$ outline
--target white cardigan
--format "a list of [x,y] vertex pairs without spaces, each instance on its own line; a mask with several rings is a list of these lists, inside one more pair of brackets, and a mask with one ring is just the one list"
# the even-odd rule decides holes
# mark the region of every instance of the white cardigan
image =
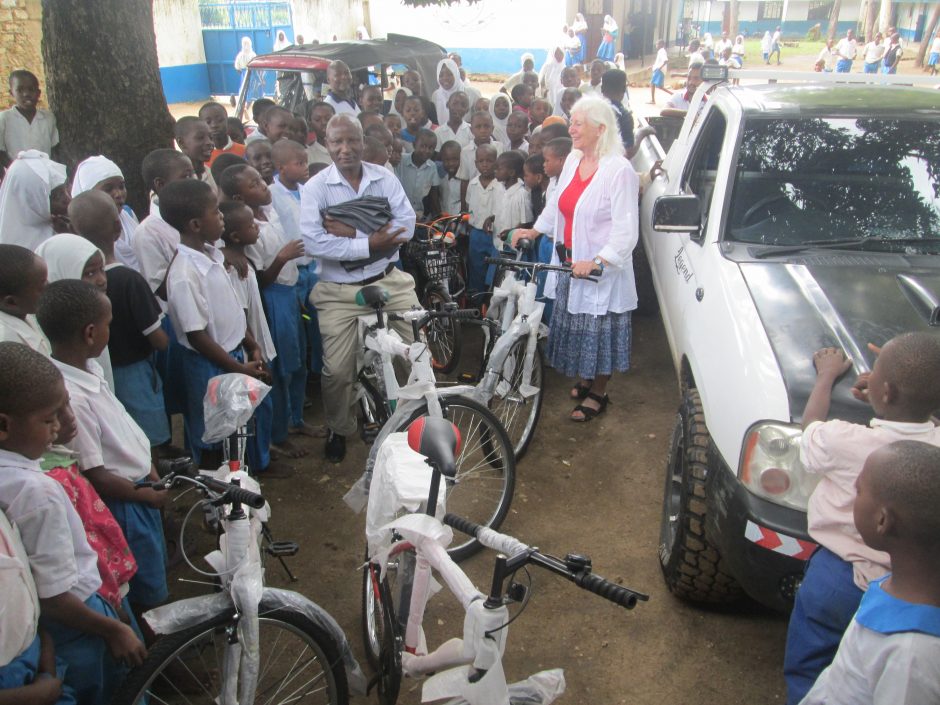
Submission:
[[[609,264],[597,283],[572,278],[568,300],[568,313],[602,315],[609,312],[620,313],[633,310],[638,306],[631,253],[638,242],[638,178],[630,162],[624,156],[612,155],[601,159],[597,171],[575,206],[572,234],[572,261],[590,260],[599,255]],[[558,200],[572,180],[581,160],[582,153],[575,149],[567,158],[557,184],[534,227],[538,232],[548,234],[558,242],[564,242],[565,219],[558,210]],[[550,273],[546,285],[546,295],[553,296],[555,285],[555,273]],[[552,263],[558,263],[556,252]]]

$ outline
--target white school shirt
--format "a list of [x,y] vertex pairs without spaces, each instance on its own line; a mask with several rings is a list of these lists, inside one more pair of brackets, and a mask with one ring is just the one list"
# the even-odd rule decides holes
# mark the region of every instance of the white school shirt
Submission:
[[137,218],[129,208],[126,206],[120,210],[120,220],[122,229],[122,233],[118,239],[114,244],[114,256],[120,263],[136,271],[140,272],[140,266],[133,245],[134,235],[140,224]]
[[79,466],[83,471],[102,466],[114,475],[133,482],[146,478],[150,471],[151,463],[150,445],[147,436],[126,410],[103,377],[101,367],[93,360],[87,360],[87,371],[53,360],[63,376],[70,398],[70,405],[75,416],[78,430],[76,437],[65,446],[79,454]]
[[322,100],[333,107],[337,115],[342,114],[347,114],[355,118],[362,111],[354,101],[336,98],[332,92],[329,92]]
[[432,188],[440,185],[441,181],[436,164],[428,158],[421,166],[414,165],[413,152],[402,156],[399,166],[395,171],[414,210],[418,219],[423,218],[424,214],[423,205],[423,199],[428,196]]
[[[478,145],[474,142],[472,142],[461,149],[460,165],[457,174],[458,178],[467,181],[478,175],[475,163],[476,153]],[[497,156],[504,150],[502,142],[492,137],[490,137],[490,143],[496,150]]]
[[468,123],[462,122],[456,133],[446,124],[438,126],[435,131],[435,135],[437,139],[437,150],[440,150],[444,143],[448,141],[457,141],[461,146],[462,149],[473,141],[473,136]]
[[[270,188],[272,195],[272,206],[277,214],[283,234],[288,241],[301,238],[299,221],[300,217],[300,188],[293,192],[281,183],[276,174]],[[306,255],[294,261],[301,265],[309,265],[314,259]]]
[[[255,244],[245,247],[245,254],[259,272],[264,271],[271,266],[279,252],[288,242],[274,206],[261,206],[267,220],[254,219],[259,228],[259,239]],[[296,284],[298,277],[298,263],[296,259],[287,261],[281,269],[274,283],[290,286]]]
[[318,141],[306,146],[306,148],[308,159],[308,164],[316,164],[320,163],[328,165],[332,164],[332,159],[327,148]]
[[497,249],[501,249],[502,241],[499,235],[504,231],[533,221],[531,198],[522,180],[517,180],[517,182],[508,188],[503,187],[498,193],[494,210],[493,235],[494,245],[500,243]]
[[466,193],[466,199],[470,216],[469,222],[472,228],[483,229],[483,224],[490,216],[494,215],[498,190],[502,188],[501,184],[494,177],[487,186],[483,186],[478,175],[469,180]]
[[261,350],[262,358],[265,362],[269,362],[276,357],[276,351],[265,315],[255,272],[250,267],[246,277],[242,279],[235,268],[228,268],[228,274],[234,288],[239,305],[245,312],[248,327]]
[[187,337],[186,333],[206,330],[211,339],[228,352],[237,350],[244,339],[247,326],[244,311],[240,306],[233,286],[225,269],[221,252],[212,245],[208,245],[200,252],[180,243],[176,257],[169,269],[167,278],[168,312],[179,343],[190,350],[194,350]]
[[0,641],[0,668],[4,667],[26,650],[34,641],[37,631],[40,608],[34,582],[30,572],[28,557],[17,530],[9,521],[4,513],[0,510],[0,594],[4,595],[0,607],[0,633],[3,637]]
[[[573,261],[590,260],[598,256],[609,262],[597,283],[572,278],[569,291],[568,311],[573,314],[585,313],[597,316],[634,310],[638,304],[633,272],[632,253],[638,241],[638,196],[639,180],[630,162],[621,155],[609,155],[601,159],[597,170],[575,206],[572,239]],[[565,219],[558,210],[558,199],[571,182],[580,163],[581,155],[576,149],[567,158],[558,182],[534,227],[539,233],[551,233],[556,242],[564,242]],[[555,277],[550,273],[546,283],[546,291],[554,292]],[[553,262],[557,264],[557,253],[553,253]]]
[[853,39],[849,40],[847,37],[843,37],[837,44],[835,50],[840,59],[854,61],[857,55],[857,41]]
[[835,65],[836,57],[835,53],[828,47],[823,47],[820,52],[817,58],[817,63],[821,61],[824,62],[824,69],[829,72],[833,71]]
[[0,151],[4,151],[14,160],[21,151],[34,149],[49,155],[54,147],[59,143],[59,136],[56,125],[56,121],[53,112],[38,108],[32,122],[28,121],[17,108],[12,107],[7,110],[0,112]]
[[21,343],[47,356],[51,356],[51,348],[44,334],[28,318],[24,320],[1,311],[0,312],[0,342],[14,342]]
[[936,53],[940,54],[940,34],[934,38],[930,48],[930,53]]
[[93,595],[101,586],[97,554],[88,543],[85,530],[80,518],[62,486],[57,482],[43,473],[38,460],[30,460],[21,455],[0,449],[0,509],[18,530],[29,561],[29,565],[39,598],[45,600],[68,592],[83,602]]
[[354,238],[337,237],[327,233],[322,226],[321,209],[368,195],[388,198],[392,214],[391,229],[403,228],[404,232],[399,237],[409,239],[413,236],[416,220],[415,213],[403,188],[395,175],[384,167],[361,162],[362,176],[356,192],[334,164],[307,181],[301,192],[301,230],[307,253],[319,260],[319,280],[337,283],[352,283],[383,273],[390,263],[398,260],[398,251],[367,265],[347,272],[340,262],[369,258],[368,233],[357,231]]
[[657,52],[656,58],[652,67],[654,71],[658,70],[663,71],[668,63],[668,55],[665,48],[660,48]]
[[881,61],[886,50],[885,45],[872,41],[865,45],[864,56],[864,62],[869,64]]
[[590,80],[586,80],[581,83],[579,87],[580,92],[585,96],[590,96],[594,95],[602,97],[601,84],[599,83],[595,86],[591,84]]
[[441,180],[440,188],[441,194],[441,205],[442,213],[446,213],[452,215],[456,215],[462,212],[461,195],[461,180],[454,176],[452,177],[445,173]]
[[909,423],[872,419],[867,426],[834,419],[829,421],[810,423],[801,435],[800,458],[807,472],[820,475],[821,479],[809,498],[807,512],[808,533],[818,543],[852,564],[854,581],[860,589],[865,590],[869,582],[882,576],[889,570],[890,560],[886,553],[874,550],[864,543],[855,526],[853,512],[856,495],[855,483],[869,454],[879,448],[899,440],[915,440],[940,446],[940,428],[929,422]]
[[[151,202],[150,215],[143,220],[135,231],[132,243],[142,275],[147,281],[152,291],[156,292],[165,279],[166,272],[177,251],[180,241],[180,234],[175,228],[164,221],[160,215],[156,200]],[[166,305],[160,299],[162,307]]]

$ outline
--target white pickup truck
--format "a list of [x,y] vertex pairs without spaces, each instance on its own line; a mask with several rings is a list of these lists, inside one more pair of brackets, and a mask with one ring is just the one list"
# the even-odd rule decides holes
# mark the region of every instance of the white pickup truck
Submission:
[[633,161],[639,173],[662,159],[662,171],[643,192],[640,210],[641,233],[682,394],[667,462],[659,554],[664,577],[673,594],[697,602],[731,602],[746,593],[763,604],[788,610],[814,546],[806,532],[806,504],[815,482],[799,463],[800,419],[814,380],[813,351],[826,346],[841,346],[855,366],[835,387],[830,416],[867,424],[873,412],[849,393],[856,374],[868,371],[874,360],[867,343],[880,345],[898,333],[940,326],[940,91],[896,85],[821,84],[734,86],[720,79],[702,84],[667,154],[656,137],[646,141]]

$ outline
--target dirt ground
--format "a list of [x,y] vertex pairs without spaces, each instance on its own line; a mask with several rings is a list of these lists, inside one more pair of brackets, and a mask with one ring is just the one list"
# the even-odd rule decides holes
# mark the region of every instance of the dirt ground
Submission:
[[[721,613],[693,607],[674,599],[664,588],[656,555],[666,453],[678,398],[675,377],[659,317],[637,317],[634,322],[633,370],[612,380],[612,407],[592,423],[579,426],[569,421],[568,381],[549,371],[545,404],[532,446],[518,467],[515,497],[503,530],[549,553],[579,552],[591,556],[596,573],[650,595],[650,600],[629,613],[557,577],[532,568],[533,592],[524,614],[512,624],[504,665],[513,681],[542,669],[564,667],[568,688],[560,703],[611,705],[659,705],[663,703],[706,705],[777,703],[784,701],[781,671],[786,618],[749,603]],[[360,566],[364,544],[364,515],[354,515],[340,499],[362,471],[368,448],[357,438],[350,439],[348,456],[342,465],[328,465],[321,459],[322,440],[308,440],[309,458],[296,462],[295,478],[265,482],[264,490],[274,510],[271,526],[276,538],[298,540],[302,552],[288,562],[300,580],[291,585],[277,563],[268,562],[267,584],[295,589],[325,607],[341,624],[367,673],[360,632]],[[446,590],[431,601],[425,623],[431,646],[460,633],[464,616]],[[493,554],[484,552],[467,561],[466,568],[478,586],[488,586]],[[420,703],[420,683],[406,682],[400,702],[407,705]],[[310,422],[323,421],[318,396],[308,414]],[[190,594],[203,588],[176,583],[174,590]]]

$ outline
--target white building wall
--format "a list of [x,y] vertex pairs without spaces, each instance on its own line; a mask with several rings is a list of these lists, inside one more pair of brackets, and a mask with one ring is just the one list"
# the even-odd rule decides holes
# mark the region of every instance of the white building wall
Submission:
[[[300,33],[308,43],[315,38],[322,43],[330,42],[334,33],[339,40],[349,40],[355,38],[355,28],[360,25],[368,25],[364,16],[363,0],[291,0],[295,36]],[[401,3],[397,2],[398,7],[403,10]]]
[[153,0],[153,14],[159,63],[161,67],[204,64],[206,60],[202,37],[198,0]]

